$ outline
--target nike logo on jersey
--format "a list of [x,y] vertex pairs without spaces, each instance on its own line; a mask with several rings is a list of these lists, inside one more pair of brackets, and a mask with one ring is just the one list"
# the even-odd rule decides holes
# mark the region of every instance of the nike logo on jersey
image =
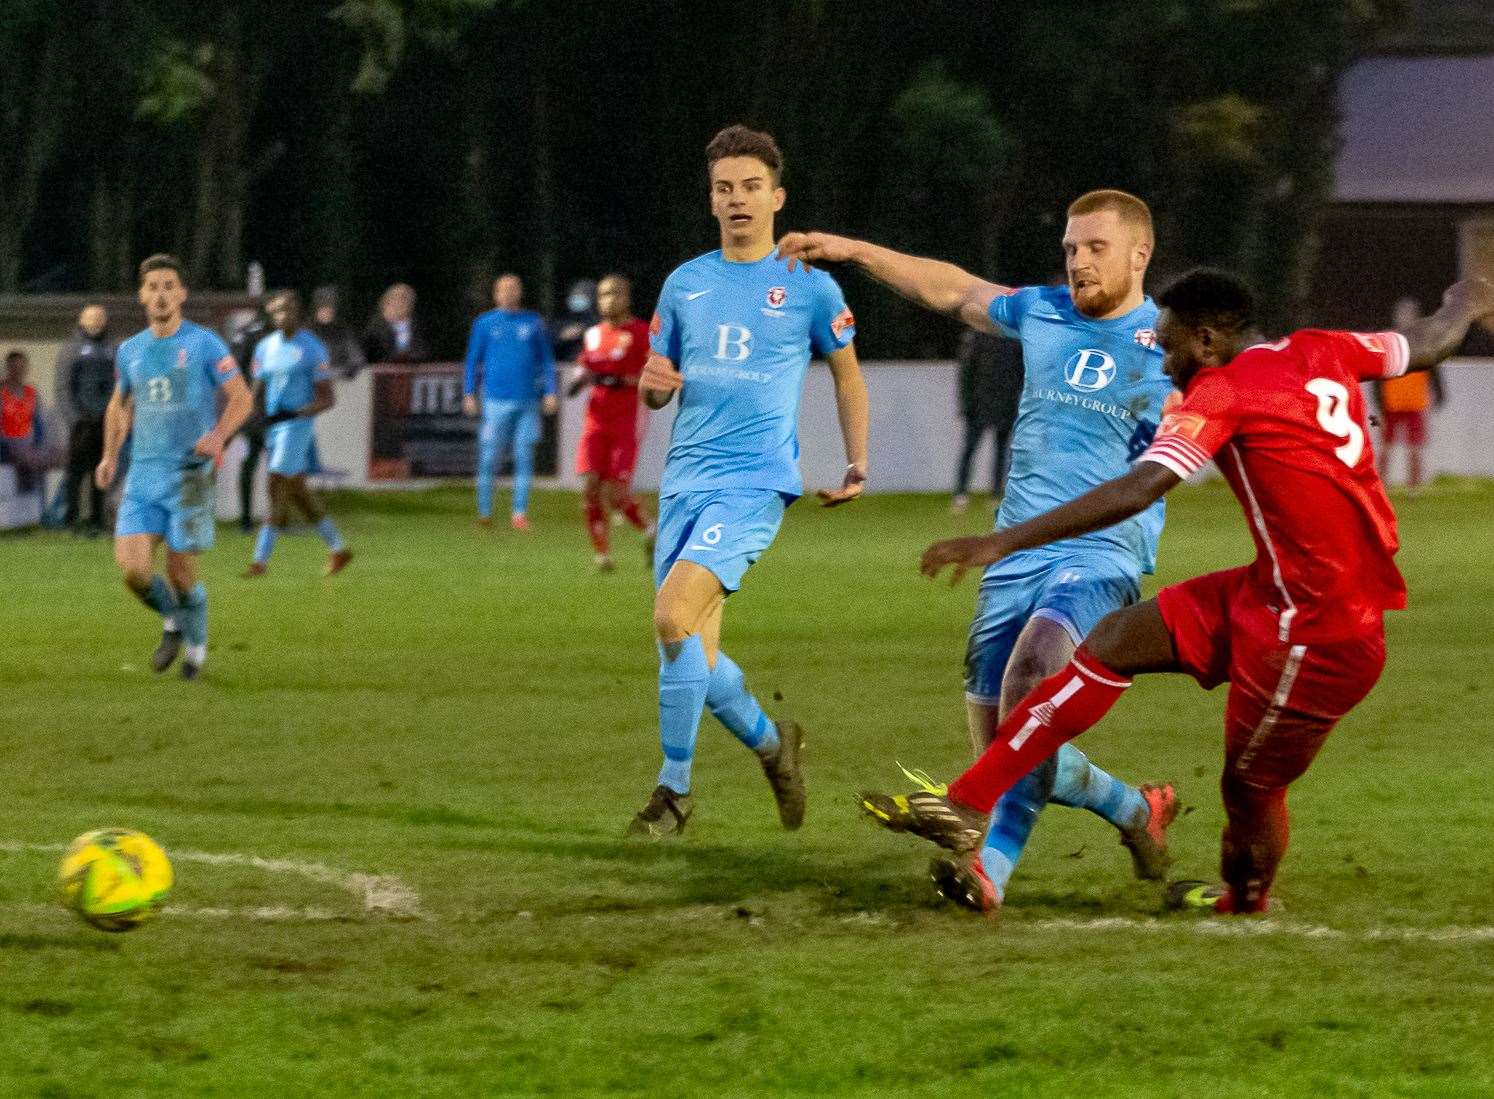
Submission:
[[685,294],[685,299],[688,301],[692,301],[711,292],[711,288],[699,291],[693,292]]

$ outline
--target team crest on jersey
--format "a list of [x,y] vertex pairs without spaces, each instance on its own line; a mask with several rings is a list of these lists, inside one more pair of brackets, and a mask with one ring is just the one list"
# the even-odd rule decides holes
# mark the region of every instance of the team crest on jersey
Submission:
[[782,286],[775,286],[768,290],[766,297],[767,304],[773,308],[778,308],[782,306],[786,300],[787,295],[786,288]]
[[1138,345],[1151,349],[1157,347],[1157,338],[1155,330],[1148,328],[1143,328],[1135,331],[1133,338]]
[[1197,439],[1202,432],[1207,423],[1205,417],[1196,413],[1179,413],[1175,412],[1164,415],[1159,433],[1185,436],[1190,439]]
[[188,365],[188,351],[184,348],[180,348],[177,353],[175,367],[180,370],[185,370]]
[[831,322],[831,329],[834,336],[838,338],[842,336],[846,330],[853,328],[855,324],[854,317],[849,307],[845,307],[837,317]]

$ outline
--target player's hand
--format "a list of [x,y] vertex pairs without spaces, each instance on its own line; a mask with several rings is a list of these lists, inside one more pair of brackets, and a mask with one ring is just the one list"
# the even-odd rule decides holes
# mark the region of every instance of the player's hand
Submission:
[[968,570],[993,564],[1008,554],[998,534],[955,538],[938,542],[927,548],[921,558],[920,571],[931,579],[936,579],[945,566],[952,566],[951,585],[957,584]]
[[199,439],[193,448],[195,453],[211,459],[215,466],[221,464],[224,445],[223,441],[216,431],[210,431]]
[[834,490],[818,490],[817,495],[825,507],[839,506],[857,498],[864,492],[867,476],[864,470],[852,463],[847,468],[841,488]]
[[857,243],[849,238],[821,232],[789,232],[778,242],[777,256],[787,262],[789,271],[793,271],[799,263],[809,270],[816,264],[852,261]]
[[1457,281],[1444,292],[1444,304],[1464,307],[1474,318],[1487,318],[1494,315],[1494,282],[1482,277],[1475,276]]
[[117,474],[118,464],[117,460],[106,457],[99,462],[95,472],[95,483],[99,489],[106,490],[110,488]]
[[469,394],[463,396],[462,405],[463,412],[466,416],[475,417],[478,415],[478,407],[475,395]]
[[667,357],[656,354],[651,354],[640,377],[639,384],[641,389],[668,393],[672,393],[681,389],[684,383],[683,374],[677,370]]
[[558,408],[558,400],[556,396],[552,394],[542,396],[541,407],[543,414],[548,415],[554,415]]

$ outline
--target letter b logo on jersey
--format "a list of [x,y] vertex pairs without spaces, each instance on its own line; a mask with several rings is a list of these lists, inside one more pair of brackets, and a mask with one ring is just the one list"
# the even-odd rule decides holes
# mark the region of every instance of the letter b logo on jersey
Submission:
[[718,345],[714,358],[721,361],[738,362],[745,361],[750,355],[750,342],[753,334],[746,327],[735,325],[723,324],[718,327]]
[[1114,359],[1104,351],[1093,349],[1086,349],[1078,352],[1067,361],[1064,368],[1065,381],[1073,388],[1083,392],[1093,392],[1104,388],[1115,378],[1116,366]]

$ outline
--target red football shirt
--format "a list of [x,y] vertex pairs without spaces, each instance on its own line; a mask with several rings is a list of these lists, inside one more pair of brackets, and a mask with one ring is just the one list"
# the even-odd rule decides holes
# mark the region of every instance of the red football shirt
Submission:
[[1398,547],[1395,515],[1375,467],[1360,380],[1405,374],[1410,352],[1404,336],[1394,332],[1372,334],[1303,330],[1281,341],[1249,347],[1226,366],[1200,371],[1189,383],[1181,403],[1164,417],[1154,441],[1142,457],[1188,478],[1213,457],[1244,508],[1258,553],[1250,569],[1250,597],[1274,623],[1279,641],[1322,642],[1341,639],[1378,626],[1383,610],[1406,606],[1406,585],[1392,558]]
[[648,327],[642,320],[633,319],[620,326],[604,321],[591,327],[585,334],[578,362],[592,373],[617,378],[620,384],[613,386],[593,384],[588,403],[588,416],[608,421],[631,421],[640,414],[637,385],[649,353]]

